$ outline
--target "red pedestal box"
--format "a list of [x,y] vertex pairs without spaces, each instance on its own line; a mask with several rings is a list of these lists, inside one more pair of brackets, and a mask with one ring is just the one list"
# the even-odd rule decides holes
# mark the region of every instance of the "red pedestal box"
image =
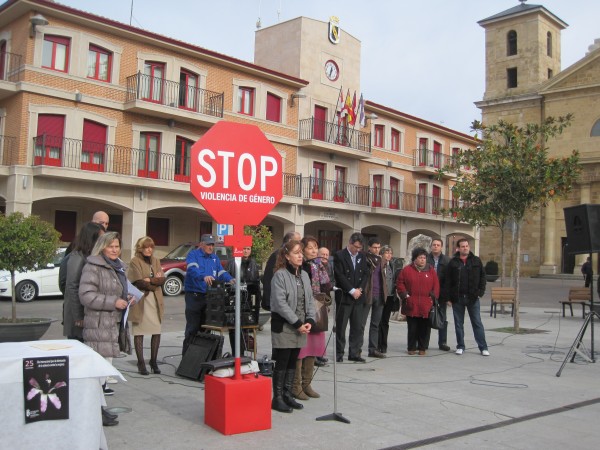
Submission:
[[205,424],[226,435],[271,429],[271,378],[249,374],[238,380],[231,378],[219,378],[209,375],[205,376]]

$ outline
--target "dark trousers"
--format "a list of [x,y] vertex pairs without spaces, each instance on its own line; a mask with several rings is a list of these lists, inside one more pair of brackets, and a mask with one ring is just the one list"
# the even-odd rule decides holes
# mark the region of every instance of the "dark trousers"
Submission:
[[[370,353],[378,349],[379,345],[379,329],[384,306],[384,298],[382,294],[378,296],[373,296],[372,306],[370,307],[371,311],[371,317],[369,329],[368,349]],[[368,308],[367,313],[368,315]]]
[[357,301],[352,298],[352,303],[346,304],[341,302],[336,305],[337,309],[336,316],[336,353],[338,357],[344,355],[346,340],[345,335],[348,324],[350,322],[349,341],[349,347],[348,351],[349,357],[358,357],[361,355],[364,338],[364,332],[366,317],[370,307],[364,300]]
[[383,353],[387,352],[388,341],[389,325],[390,318],[392,313],[393,301],[393,296],[388,296],[384,304],[381,319],[379,326],[378,349]]
[[272,359],[275,360],[275,371],[295,370],[298,358],[301,348],[274,348],[272,351]]
[[430,331],[429,318],[414,317],[406,316],[408,333],[407,334],[407,351],[413,351],[417,350],[423,351],[427,349],[428,345],[428,338]]
[[185,332],[182,351],[182,355],[184,355],[193,339],[200,330],[202,325],[206,323],[206,309],[207,305],[206,300],[206,294],[193,292],[186,292],[185,297],[185,313],[186,323]]
[[[240,357],[244,354],[246,350],[245,339],[248,335],[248,333],[244,333],[244,330],[240,329]],[[235,354],[235,328],[233,328],[229,330],[229,338],[231,349],[231,353],[233,357]]]
[[[446,302],[443,302],[443,307],[438,308],[441,314],[440,314],[445,324],[443,328],[438,330],[438,346],[446,345],[447,343],[447,329],[448,325],[447,318],[447,306]],[[442,306],[442,304],[439,305]]]

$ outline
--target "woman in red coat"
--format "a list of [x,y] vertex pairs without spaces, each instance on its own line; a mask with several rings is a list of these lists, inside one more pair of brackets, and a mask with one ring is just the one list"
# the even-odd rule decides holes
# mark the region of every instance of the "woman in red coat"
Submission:
[[407,349],[409,355],[414,355],[418,347],[419,355],[425,355],[428,347],[428,338],[430,333],[428,315],[433,303],[433,298],[439,298],[439,282],[435,269],[426,262],[427,252],[424,248],[419,247],[414,249],[412,253],[412,263],[402,270],[396,282],[396,288],[402,300],[402,306],[401,313],[406,316],[408,332],[407,339]]

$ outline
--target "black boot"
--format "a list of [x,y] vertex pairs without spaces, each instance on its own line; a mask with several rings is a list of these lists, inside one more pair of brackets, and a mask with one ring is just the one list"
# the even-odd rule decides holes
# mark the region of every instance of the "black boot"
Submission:
[[295,409],[303,409],[303,405],[299,403],[294,399],[292,390],[293,390],[294,379],[295,377],[296,369],[289,369],[285,371],[284,385],[283,398],[286,404]]
[[113,420],[118,418],[118,416],[117,414],[113,414],[109,412],[108,411],[105,407],[101,406],[103,416],[105,416],[109,418],[109,419],[113,419]]
[[272,380],[273,386],[273,390],[272,409],[281,412],[290,413],[293,411],[291,407],[287,405],[283,398],[284,380],[286,373],[285,371],[274,371]]
[[153,373],[155,374],[159,374],[162,372],[159,368],[157,363],[157,359],[158,351],[160,343],[161,335],[157,334],[158,335],[152,335],[151,340],[151,358],[149,363]]
[[109,413],[103,408],[101,406],[102,422],[103,426],[113,426],[118,425],[119,422],[116,420],[116,416]]

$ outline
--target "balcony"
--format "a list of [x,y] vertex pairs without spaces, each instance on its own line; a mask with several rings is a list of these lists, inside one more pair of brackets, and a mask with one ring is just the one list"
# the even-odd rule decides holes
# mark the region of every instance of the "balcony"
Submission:
[[299,126],[299,141],[303,147],[340,155],[357,159],[365,159],[371,157],[371,134],[362,132],[351,128],[332,123],[311,118],[300,120]]
[[33,145],[34,151],[33,166],[43,166],[75,169],[100,174],[111,174],[141,178],[189,183],[190,173],[190,162],[189,155],[183,156],[139,149],[112,145],[46,135],[42,135],[33,138]]
[[219,93],[139,73],[127,78],[126,82],[127,86],[125,105],[125,111],[136,112],[166,119],[171,119],[196,125],[211,126],[223,117],[223,111],[224,93]]
[[[425,149],[414,149],[414,158],[413,167],[415,172],[427,175],[437,176],[439,169],[441,169],[448,165],[452,164],[454,157],[452,156],[446,155],[438,151]],[[444,173],[442,177],[448,179],[454,177],[455,175],[451,173]]]
[[8,52],[0,52],[0,100],[14,95],[17,91],[16,82],[20,81],[22,70],[22,56]]
[[427,214],[440,215],[443,209],[448,209],[452,206],[451,201],[435,197],[422,196],[417,194],[412,194],[386,189],[379,189],[372,187],[347,183],[342,183],[331,180],[320,179],[286,173],[283,178],[284,182],[283,191],[284,195],[305,199],[345,204],[339,207],[344,208],[350,205]]

